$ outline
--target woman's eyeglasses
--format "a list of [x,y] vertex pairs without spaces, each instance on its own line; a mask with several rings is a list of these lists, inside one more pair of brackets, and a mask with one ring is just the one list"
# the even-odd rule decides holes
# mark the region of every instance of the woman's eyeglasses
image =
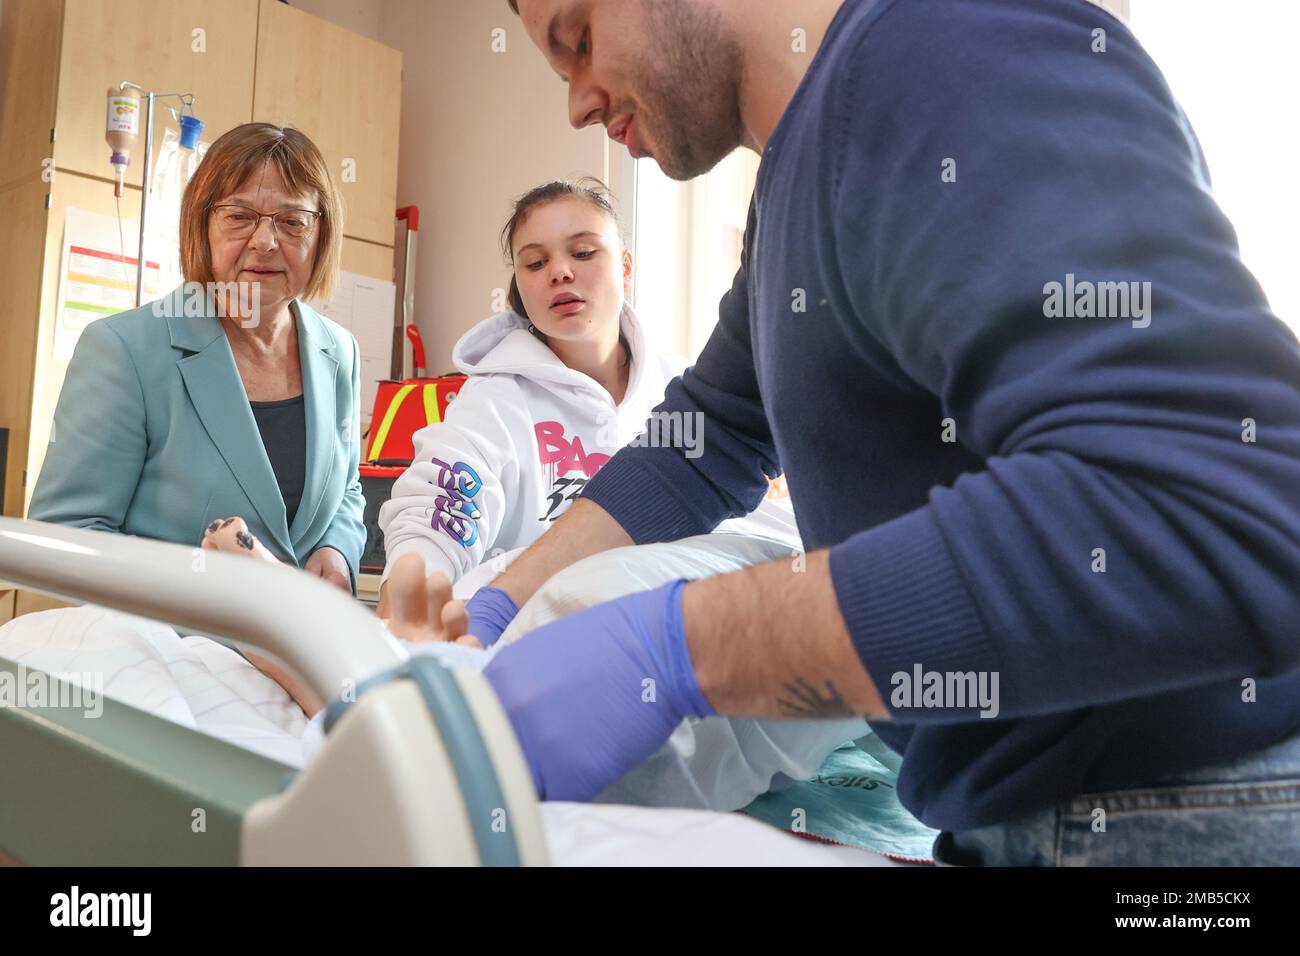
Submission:
[[238,204],[219,204],[211,207],[217,223],[224,236],[236,239],[247,238],[255,232],[263,218],[272,219],[273,229],[277,235],[297,240],[304,239],[312,233],[322,213],[297,209],[285,210],[272,214],[265,214],[246,206]]

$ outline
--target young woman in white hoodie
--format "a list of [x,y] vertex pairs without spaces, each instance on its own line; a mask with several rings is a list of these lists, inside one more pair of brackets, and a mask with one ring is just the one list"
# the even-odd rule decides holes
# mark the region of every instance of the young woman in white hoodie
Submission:
[[623,244],[615,211],[605,189],[593,180],[540,185],[519,200],[501,238],[514,270],[508,298],[512,309],[478,323],[453,346],[453,364],[469,377],[441,421],[416,432],[414,462],[393,486],[391,499],[381,507],[379,522],[385,538],[388,572],[407,553],[421,554],[427,574],[442,570],[453,583],[488,559],[527,546],[550,526],[614,452],[641,431],[669,381],[684,369],[686,361],[661,355],[647,346],[643,329],[626,299],[632,277],[632,257]]
[[[483,321],[463,336],[453,348],[453,363],[469,377],[442,421],[423,428],[414,435],[415,460],[394,486],[378,517],[388,555],[379,614],[388,618],[387,583],[392,573],[403,575],[401,591],[420,599],[422,589],[409,587],[413,561],[397,566],[406,555],[419,554],[426,576],[442,572],[452,584],[488,561],[494,577],[514,553],[530,544],[556,520],[615,451],[644,432],[650,442],[670,438],[684,443],[688,456],[701,437],[689,421],[647,431],[647,422],[669,383],[688,363],[653,349],[627,299],[631,287],[633,263],[607,190],[596,179],[575,182],[559,181],[539,186],[520,198],[502,232],[502,246],[514,271],[508,297],[511,309]],[[795,535],[791,511],[778,507],[763,514],[768,530]],[[446,604],[441,639],[454,638],[466,625],[459,608]],[[394,609],[392,624],[419,622],[423,608]],[[429,584],[431,607],[445,604],[448,588]],[[432,629],[440,630],[437,615],[430,613]]]

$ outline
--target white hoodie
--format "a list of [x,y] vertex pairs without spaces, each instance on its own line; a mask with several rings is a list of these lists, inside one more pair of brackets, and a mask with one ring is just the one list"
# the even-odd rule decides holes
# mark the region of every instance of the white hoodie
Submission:
[[[625,305],[619,321],[632,355],[625,400],[616,406],[610,394],[590,376],[567,367],[546,345],[527,330],[527,321],[512,312],[498,313],[467,332],[453,348],[453,363],[469,378],[445,412],[444,421],[428,425],[414,434],[414,462],[396,481],[379,515],[387,557],[384,579],[400,556],[412,552],[423,555],[427,573],[442,569],[453,583],[486,560],[529,545],[557,519],[610,456],[644,430],[652,409],[662,401],[666,385],[688,366],[684,359],[651,351],[633,309]],[[779,506],[763,531],[793,534],[793,514]]]

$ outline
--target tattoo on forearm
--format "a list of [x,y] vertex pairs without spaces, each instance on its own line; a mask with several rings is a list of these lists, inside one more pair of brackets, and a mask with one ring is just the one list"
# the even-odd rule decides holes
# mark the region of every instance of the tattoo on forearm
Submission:
[[778,698],[777,703],[782,712],[790,716],[819,719],[851,717],[855,715],[853,711],[845,702],[832,681],[825,681],[825,693],[801,677],[797,677],[795,683],[787,683],[783,685],[794,699]]

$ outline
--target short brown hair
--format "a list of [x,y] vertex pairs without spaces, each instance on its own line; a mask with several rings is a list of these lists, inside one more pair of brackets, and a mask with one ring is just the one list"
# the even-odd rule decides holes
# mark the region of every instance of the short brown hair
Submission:
[[260,122],[243,124],[226,132],[211,144],[184,191],[180,213],[179,234],[182,271],[186,280],[205,284],[215,281],[211,266],[211,250],[208,238],[208,219],[213,205],[240,187],[254,171],[267,162],[274,163],[288,190],[295,194],[315,193],[320,214],[316,226],[316,251],[311,275],[299,298],[325,300],[332,293],[340,269],[343,231],[341,195],[319,150],[312,141],[297,129]]

